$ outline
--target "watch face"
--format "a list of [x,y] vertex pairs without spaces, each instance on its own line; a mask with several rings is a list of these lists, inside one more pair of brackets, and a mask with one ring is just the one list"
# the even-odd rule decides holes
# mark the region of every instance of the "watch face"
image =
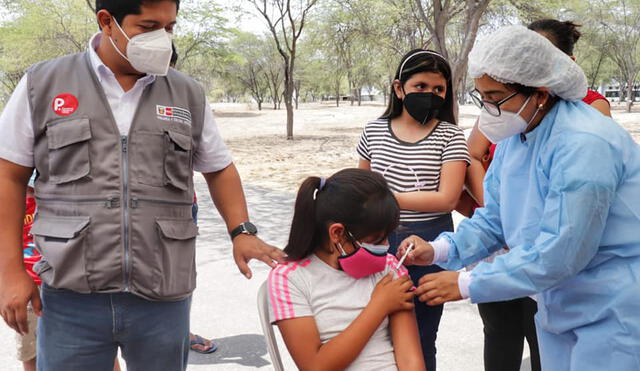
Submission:
[[250,234],[255,234],[257,233],[257,229],[256,226],[249,222],[245,222],[244,225],[245,231]]

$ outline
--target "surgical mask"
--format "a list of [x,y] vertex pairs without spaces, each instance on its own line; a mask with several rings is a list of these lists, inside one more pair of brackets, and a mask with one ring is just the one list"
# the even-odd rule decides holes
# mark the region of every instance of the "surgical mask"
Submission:
[[404,99],[403,104],[409,115],[421,124],[425,125],[438,115],[440,109],[444,104],[445,100],[441,97],[433,93],[429,92],[430,93],[412,93],[406,94]]
[[536,116],[540,109],[539,107],[528,122],[520,115],[532,97],[530,95],[518,111],[517,113],[506,111],[502,111],[499,117],[493,116],[485,110],[482,110],[479,120],[478,129],[494,144],[512,136],[519,134],[525,131],[532,121]]
[[352,277],[357,279],[365,277],[384,271],[386,265],[387,257],[386,250],[382,253],[375,253],[362,246],[354,252],[347,255],[339,242],[337,245],[342,255],[338,259],[338,263],[343,271]]
[[113,46],[118,53],[129,62],[134,69],[144,74],[163,76],[167,75],[173,50],[172,49],[172,36],[163,29],[161,29],[150,32],[139,34],[131,38],[128,37],[116,20],[116,25],[128,41],[126,53],[126,56],[121,52],[110,37],[109,38]]
[[388,251],[390,247],[389,245],[379,244],[374,244],[362,242],[359,242],[360,246],[366,249],[370,252],[377,255],[386,254]]

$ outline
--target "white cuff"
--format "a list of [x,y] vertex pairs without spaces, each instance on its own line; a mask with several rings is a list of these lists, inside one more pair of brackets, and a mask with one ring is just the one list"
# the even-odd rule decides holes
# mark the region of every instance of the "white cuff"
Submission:
[[472,279],[471,276],[472,272],[468,271],[463,271],[459,273],[458,282],[458,287],[461,295],[463,299],[466,299],[470,297],[469,288]]
[[434,250],[434,255],[433,264],[444,262],[448,261],[448,252],[451,245],[448,239],[444,238],[441,238],[431,242],[430,243]]

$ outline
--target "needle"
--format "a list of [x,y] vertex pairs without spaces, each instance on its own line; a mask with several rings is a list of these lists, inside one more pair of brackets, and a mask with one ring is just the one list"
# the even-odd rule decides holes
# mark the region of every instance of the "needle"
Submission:
[[409,253],[412,249],[413,249],[414,245],[413,243],[410,243],[405,253],[400,260],[397,265],[395,269],[396,270],[398,270],[402,265]]

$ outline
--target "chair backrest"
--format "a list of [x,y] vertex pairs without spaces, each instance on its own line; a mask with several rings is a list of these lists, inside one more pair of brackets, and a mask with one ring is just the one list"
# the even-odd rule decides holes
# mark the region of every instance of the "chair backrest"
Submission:
[[260,320],[266,343],[271,360],[275,371],[284,371],[283,365],[278,348],[274,331],[269,319],[269,302],[267,290],[267,280],[261,286],[258,293],[257,301]]

